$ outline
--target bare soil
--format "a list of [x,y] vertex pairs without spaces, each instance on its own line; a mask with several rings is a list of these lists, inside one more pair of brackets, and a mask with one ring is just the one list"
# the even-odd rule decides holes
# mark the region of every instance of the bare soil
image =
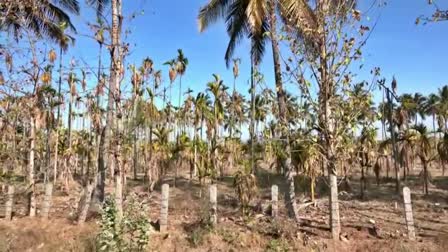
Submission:
[[[176,188],[173,187],[173,179],[169,175],[164,181],[170,184],[169,215],[169,225],[167,233],[152,232],[148,251],[389,251],[448,251],[448,177],[441,177],[439,169],[432,168],[431,172],[433,177],[428,197],[422,194],[422,182],[418,175],[420,170],[413,170],[405,183],[412,191],[413,207],[417,236],[417,240],[412,242],[407,239],[401,196],[395,193],[393,179],[383,178],[380,185],[376,185],[373,178],[369,178],[369,183],[364,200],[359,200],[359,187],[357,176],[351,178],[350,188],[340,186],[340,209],[342,232],[340,241],[334,241],[330,238],[328,212],[328,200],[326,186],[323,180],[318,183],[316,204],[305,204],[308,200],[308,193],[299,193],[301,223],[297,224],[288,218],[283,201],[279,202],[279,217],[274,220],[269,216],[270,188],[274,183],[280,186],[280,199],[284,198],[283,178],[265,169],[260,169],[258,173],[258,182],[259,190],[249,215],[243,217],[232,185],[233,181],[230,176],[218,181],[218,224],[213,229],[204,224],[208,214],[208,193],[207,186],[201,187],[197,181],[190,181],[185,177],[178,178]],[[13,221],[8,222],[0,218],[0,251],[94,251],[95,239],[98,229],[97,218],[91,217],[86,224],[79,226],[73,221],[77,202],[81,190],[79,185],[73,182],[68,195],[59,186],[54,194],[54,201],[49,220],[25,217],[26,200],[19,200]],[[149,207],[148,218],[155,222],[159,219],[160,205],[160,185],[156,186],[154,192],[148,194],[141,182],[128,179],[127,193],[136,193]],[[297,192],[303,192],[307,187],[306,183],[298,179],[297,184]],[[3,198],[0,209],[3,216]]]

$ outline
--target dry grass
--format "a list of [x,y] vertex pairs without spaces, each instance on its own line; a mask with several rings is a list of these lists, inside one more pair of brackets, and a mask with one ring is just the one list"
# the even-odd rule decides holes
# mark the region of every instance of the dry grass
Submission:
[[[275,221],[260,210],[269,205],[270,187],[274,183],[281,185],[283,178],[263,169],[258,176],[259,188],[257,199],[252,202],[253,209],[249,217],[243,217],[232,185],[232,178],[228,177],[218,182],[218,226],[212,229],[203,224],[207,216],[207,187],[201,189],[198,183],[182,178],[177,179],[177,188],[170,188],[169,219],[168,234],[155,233],[151,235],[149,250],[156,251],[350,251],[448,251],[448,178],[439,177],[438,170],[433,171],[433,184],[430,190],[431,194],[427,197],[421,194],[421,183],[417,177],[418,171],[413,171],[407,183],[413,191],[415,221],[418,238],[415,242],[407,242],[401,200],[394,193],[393,181],[385,181],[380,187],[371,182],[366,193],[366,199],[362,201],[358,199],[358,190],[357,177],[352,178],[352,192],[341,193],[341,209],[343,241],[332,242],[328,228],[328,210],[326,198],[326,190],[318,190],[319,204],[301,209],[302,224],[297,225],[287,218],[284,204],[280,203],[280,217]],[[93,251],[96,228],[95,220],[91,220],[80,228],[71,221],[70,215],[76,204],[78,189],[75,185],[70,196],[59,192],[55,193],[55,207],[50,221],[27,218],[19,213],[11,223],[0,220],[0,251]],[[141,198],[149,207],[148,218],[154,221],[158,219],[160,208],[160,188],[156,186],[155,191],[149,195],[142,194]],[[141,190],[139,183],[129,180],[128,191]],[[306,199],[306,195],[302,193],[298,196],[302,201]],[[172,184],[172,178],[167,178],[166,182]],[[280,195],[285,189],[280,187]]]

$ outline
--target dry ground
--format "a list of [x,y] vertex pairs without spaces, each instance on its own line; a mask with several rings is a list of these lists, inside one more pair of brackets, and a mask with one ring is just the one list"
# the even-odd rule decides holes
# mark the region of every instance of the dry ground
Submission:
[[[232,185],[232,177],[227,177],[218,183],[218,225],[213,230],[200,223],[207,217],[207,187],[202,189],[196,181],[191,182],[185,178],[178,179],[177,188],[170,188],[169,223],[168,233],[164,234],[156,232],[151,234],[149,251],[349,251],[448,251],[448,177],[441,177],[437,169],[432,170],[433,179],[429,197],[422,195],[421,181],[418,176],[419,170],[414,170],[406,183],[412,190],[414,214],[418,239],[413,242],[407,241],[401,198],[395,194],[393,180],[384,179],[379,187],[371,180],[364,200],[359,200],[359,187],[356,177],[352,178],[352,191],[341,188],[340,200],[342,232],[342,240],[337,242],[330,239],[327,200],[325,185],[323,181],[318,186],[318,204],[303,207],[300,212],[302,220],[299,226],[286,217],[286,212],[283,201],[280,201],[280,217],[273,221],[264,209],[269,205],[270,193],[270,185],[275,184],[282,185],[282,178],[262,168],[258,175],[259,190],[250,215],[243,218]],[[76,225],[73,220],[80,188],[74,183],[69,196],[58,188],[54,195],[54,206],[49,220],[25,217],[25,200],[19,200],[18,209],[12,222],[0,219],[0,251],[93,251],[97,228],[96,219],[92,218],[82,226]],[[150,210],[148,214],[153,221],[158,220],[160,207],[160,186],[151,194],[145,194],[140,181],[128,180],[128,191],[138,193],[141,200],[147,202]],[[307,186],[298,180],[298,192],[302,191]],[[299,195],[300,203],[306,202],[307,198],[303,193]],[[172,177],[167,177],[166,182],[172,184]],[[280,186],[280,192],[284,192],[284,188]],[[0,207],[1,215],[4,207]]]

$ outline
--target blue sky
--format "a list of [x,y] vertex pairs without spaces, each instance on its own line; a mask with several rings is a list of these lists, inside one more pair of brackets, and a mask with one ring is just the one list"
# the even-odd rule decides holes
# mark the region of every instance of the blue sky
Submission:
[[[128,27],[132,32],[127,40],[132,46],[132,53],[127,59],[127,63],[140,63],[144,57],[151,57],[155,62],[156,69],[162,69],[164,73],[164,79],[167,80],[168,67],[161,64],[177,55],[177,48],[182,48],[190,63],[183,81],[183,88],[189,87],[196,91],[205,89],[206,83],[212,79],[212,73],[218,73],[225,81],[227,85],[232,86],[233,80],[231,69],[226,69],[223,58],[228,40],[223,23],[217,24],[203,34],[198,33],[196,18],[199,8],[209,0],[173,0],[169,1],[155,0],[138,0],[128,1],[124,0],[124,11],[127,16],[134,12],[139,13],[144,9],[144,13],[128,23]],[[445,62],[448,57],[448,22],[415,26],[415,19],[421,15],[430,15],[434,9],[427,5],[427,0],[390,0],[385,7],[372,14],[370,26],[380,13],[379,23],[364,49],[364,59],[365,69],[359,72],[358,80],[370,80],[369,70],[375,66],[381,67],[383,76],[390,80],[394,74],[397,78],[399,86],[398,92],[420,92],[426,94],[437,91],[440,86],[448,84],[447,66]],[[97,59],[97,43],[88,38],[79,35],[76,46],[69,53],[95,66]],[[242,92],[247,92],[247,81],[249,77],[250,69],[248,55],[250,51],[247,41],[240,45],[234,56],[242,58],[241,73],[238,83],[238,89]],[[261,70],[268,85],[272,86],[274,81],[270,45],[267,49]],[[84,14],[80,17],[72,17],[78,29],[79,34],[91,34],[85,24],[94,20],[93,12],[83,8]],[[360,8],[365,8],[366,1],[362,1]],[[448,4],[440,6],[448,8]],[[173,92],[177,94],[175,85]]]

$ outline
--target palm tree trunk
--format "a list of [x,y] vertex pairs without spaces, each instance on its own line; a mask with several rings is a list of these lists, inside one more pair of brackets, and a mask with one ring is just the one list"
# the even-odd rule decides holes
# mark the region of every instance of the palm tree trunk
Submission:
[[[111,34],[113,47],[111,55],[111,76],[110,78],[111,84],[109,85],[114,86],[114,98],[111,102],[119,101],[120,99],[119,95],[121,74],[120,73],[122,67],[122,59],[123,57],[121,47],[122,16],[122,0],[112,0],[112,30]],[[123,199],[123,179],[125,175],[123,172],[123,157],[121,157],[121,139],[118,139],[118,143],[115,147],[114,154],[116,158],[115,163],[115,191],[115,199],[118,212],[118,217],[120,222],[123,214],[123,205],[122,207]],[[118,121],[118,117],[114,119],[117,120],[117,127],[119,132],[118,137],[122,133],[120,129],[123,124]],[[120,108],[120,104],[116,104],[116,108]],[[110,139],[109,140],[109,146],[110,144]]]
[[45,151],[45,179],[44,183],[47,183],[47,180],[49,180],[48,175],[49,169],[51,165],[51,156],[50,139],[51,129],[50,125],[47,125],[46,132],[45,146],[46,150]]
[[[101,79],[102,57],[102,50],[103,44],[101,43],[99,43],[99,53],[98,51],[99,56],[98,63],[97,80],[97,85],[100,85],[101,83]],[[98,92],[96,103],[97,101],[97,106],[100,107],[101,97],[101,96]]]
[[[60,48],[60,53],[59,68],[59,72],[58,89],[58,99],[61,104],[63,102],[61,93],[62,83],[62,79],[63,71],[62,67],[63,53],[63,49],[61,45]],[[57,125],[59,125],[60,115],[60,106],[59,104],[57,111]]]
[[[182,75],[180,75],[179,78],[179,95],[178,110],[180,111],[182,103],[181,104],[182,94]],[[183,115],[181,112],[180,115],[178,119],[180,122],[178,123],[178,127],[177,132],[178,130],[178,136],[180,133],[182,128],[181,125],[183,120],[180,119],[183,119]]]
[[[56,141],[55,152],[53,172],[53,182],[55,185],[57,178],[58,157],[59,133],[60,119],[60,104],[57,109],[57,117],[56,128],[57,126],[56,135]],[[61,93],[62,83],[62,78],[63,72],[62,65],[63,53],[63,49],[61,45],[60,48],[60,53],[59,70],[58,91],[58,99],[61,104],[63,102]]]
[[138,126],[137,129],[134,130],[134,135],[133,152],[133,172],[134,180],[137,180],[138,162],[138,151],[137,144],[138,138],[137,136]]
[[190,174],[190,179],[192,179],[196,176],[197,172],[197,163],[198,159],[197,146],[199,139],[199,134],[198,125],[195,124],[194,127],[194,133],[195,131],[194,140],[194,148],[193,165],[193,169],[191,175]]
[[365,168],[363,164],[361,166],[361,180],[360,178],[361,185],[361,189],[360,187],[361,191],[360,190],[361,194],[360,196],[363,201],[364,197],[365,183],[365,176],[364,172]]
[[427,195],[428,195],[429,191],[428,190],[428,185],[429,183],[428,178],[427,163],[429,163],[425,160],[422,160],[423,166],[423,172],[424,188],[424,194]]
[[[111,60],[110,69],[109,88],[106,121],[103,131],[101,139],[99,143],[98,162],[98,168],[99,180],[98,178],[94,194],[93,204],[100,207],[104,199],[104,194],[106,174],[107,167],[108,165],[112,169],[114,164],[113,157],[111,150],[111,144],[112,130],[114,126],[114,106],[120,79],[119,78],[119,74],[121,65],[120,54],[120,38],[122,18],[121,13],[121,0],[112,0],[112,21],[111,38],[112,42],[111,51]],[[107,166],[104,162],[104,157],[107,157],[108,161]],[[112,172],[111,176],[113,176]]]
[[281,73],[280,56],[280,52],[276,29],[276,21],[275,4],[273,0],[268,0],[269,8],[269,12],[270,16],[269,21],[271,30],[270,31],[274,65],[275,81],[279,111],[279,119],[282,130],[282,136],[286,158],[282,159],[282,166],[284,171],[286,171],[286,177],[288,185],[287,193],[285,197],[290,216],[297,221],[299,220],[297,204],[296,205],[294,180],[293,169],[291,163],[291,149],[289,141],[289,130],[287,130],[288,123],[286,111],[286,96],[284,91]]
[[391,98],[390,90],[386,90],[387,102],[388,102],[389,110],[388,117],[389,115],[388,121],[389,119],[389,129],[391,137],[392,143],[392,147],[394,163],[395,177],[396,187],[395,185],[396,193],[399,194],[400,192],[400,186],[401,188],[400,179],[399,166],[400,166],[398,161],[399,159],[399,155],[397,147],[396,140],[395,131],[393,123],[393,104]]
[[[134,128],[133,132],[134,134],[133,153],[133,170],[134,180],[137,180],[138,160],[138,152],[137,145],[138,137],[137,135],[139,130],[139,126],[137,122],[138,105],[139,101],[139,96],[138,83],[136,83],[135,90],[134,89],[135,94],[133,108],[133,121],[134,125],[138,125]],[[134,69],[134,80],[137,81],[136,73]]]
[[390,167],[391,166],[390,163],[390,158],[387,154],[386,156],[386,167],[387,165],[386,170],[386,178],[389,179],[389,175]]
[[29,196],[29,200],[30,204],[29,209],[29,216],[32,217],[36,216],[37,206],[37,202],[35,192],[35,156],[36,134],[36,120],[34,115],[31,116],[30,129],[30,140],[29,161],[28,165],[29,179],[29,185],[31,189]]
[[255,85],[254,74],[254,61],[251,56],[251,105],[251,109],[250,116],[251,114],[250,121],[250,132],[251,152],[251,161],[250,166],[251,164],[251,170],[252,174],[256,174],[255,167],[255,157],[254,148],[255,142],[254,144],[255,138],[254,139],[255,131],[255,89],[256,89]]
[[435,119],[436,121],[435,117],[435,113],[432,113],[432,121],[433,131],[436,141],[436,147],[437,145],[437,139],[438,141],[436,133],[436,128]]
[[330,74],[327,63],[327,57],[326,38],[322,37],[319,50],[320,69],[319,111],[320,109],[318,117],[320,126],[324,140],[324,147],[323,145],[325,159],[330,182],[330,196],[329,200],[330,206],[330,227],[333,239],[339,239],[340,229],[340,221],[338,195],[337,170],[336,163],[337,165],[337,159],[335,141],[336,137],[335,134],[335,120],[332,115],[334,109],[329,101],[334,95],[334,89],[332,81],[329,77]]
[[442,176],[445,176],[446,162],[442,160]]
[[[70,94],[70,98],[68,112],[68,140],[69,148],[71,147],[71,143],[72,143],[71,139],[72,133],[71,135],[72,127],[72,108],[73,98],[73,94]],[[72,85],[76,85],[73,83],[72,83],[70,84]],[[70,90],[71,88],[71,86],[70,85]]]

